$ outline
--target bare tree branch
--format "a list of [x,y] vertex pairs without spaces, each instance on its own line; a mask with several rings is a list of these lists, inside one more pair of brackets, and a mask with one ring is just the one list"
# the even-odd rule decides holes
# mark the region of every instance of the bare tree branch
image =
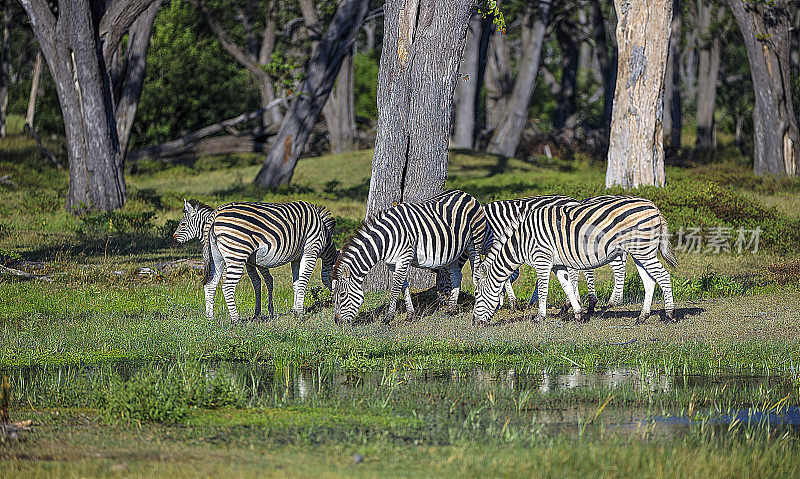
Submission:
[[111,0],[111,2],[107,7],[100,21],[98,35],[104,41],[103,48],[103,56],[106,65],[110,65],[112,58],[114,52],[117,48],[130,27],[139,16],[152,4],[154,0]]

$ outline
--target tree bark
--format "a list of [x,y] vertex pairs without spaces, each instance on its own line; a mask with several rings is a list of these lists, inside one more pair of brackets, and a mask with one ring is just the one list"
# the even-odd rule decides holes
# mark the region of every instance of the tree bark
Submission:
[[734,0],[729,2],[745,41],[755,94],[755,104],[753,112],[754,132],[754,172],[759,175],[768,174],[779,176],[800,174],[800,133],[793,107],[789,48],[791,44],[789,36],[791,21],[789,0],[776,0],[772,3],[750,3]]
[[486,116],[486,129],[491,132],[497,129],[503,117],[503,113],[506,109],[506,104],[513,90],[514,80],[510,64],[510,49],[506,35],[501,35],[496,32],[490,38],[489,43],[485,82],[486,94],[485,106]]
[[365,22],[364,26],[365,36],[365,48],[366,54],[375,50],[375,41],[376,23],[373,19],[369,21]]
[[705,31],[708,42],[699,52],[699,60],[697,85],[698,89],[696,121],[696,148],[703,149],[713,148],[716,144],[715,123],[714,117],[716,97],[721,61],[722,45],[720,39],[720,31],[718,24],[724,19],[724,10],[715,5],[699,4],[698,20],[702,19],[702,25],[698,25],[699,28],[705,27]]
[[474,14],[469,22],[464,52],[460,65],[459,76],[461,80],[456,87],[454,101],[454,127],[452,141],[452,146],[456,148],[473,149],[476,126],[476,119],[479,84],[479,67],[480,47],[483,21],[480,15]]
[[369,0],[345,0],[339,6],[322,40],[316,49],[306,71],[306,78],[301,87],[298,95],[292,103],[286,114],[274,144],[255,180],[256,184],[267,187],[274,187],[280,184],[289,182],[298,159],[304,148],[309,135],[322,109],[328,98],[344,58],[351,49],[368,9]]
[[336,154],[354,150],[357,133],[355,121],[354,94],[354,71],[353,56],[351,52],[344,59],[329,97],[323,110],[325,117],[325,121],[331,141],[331,151]]
[[521,134],[528,121],[528,108],[536,83],[544,38],[549,20],[552,0],[539,0],[537,9],[529,5],[526,15],[525,24],[529,30],[514,87],[511,97],[506,106],[505,114],[489,143],[487,150],[491,153],[511,158],[515,153],[520,140]]
[[32,77],[32,81],[28,105],[26,115],[26,125],[33,131],[35,111],[36,102],[40,80],[42,59],[41,51],[37,51]]
[[125,156],[141,94],[146,74],[146,54],[150,43],[151,29],[162,0],[154,0],[152,4],[143,12],[130,27],[128,38],[128,45],[126,53],[126,68],[124,72],[125,78],[118,81],[121,85],[119,97],[115,98],[116,110],[116,127],[119,139],[120,156]]
[[[442,192],[447,175],[448,152],[454,91],[458,82],[459,63],[462,57],[468,25],[477,2],[473,0],[395,0],[385,2],[384,37],[377,90],[379,117],[366,214],[369,218],[398,202],[417,202]],[[408,279],[413,287],[421,288],[433,285],[435,276],[428,271],[414,269]],[[365,288],[384,288],[388,277],[385,268],[377,268],[365,281]]]
[[664,141],[669,148],[675,150],[681,147],[682,121],[682,109],[680,67],[681,49],[681,31],[682,17],[680,0],[673,0],[673,15],[667,60],[663,122]]
[[113,0],[107,3],[101,1],[63,0],[58,3],[58,19],[54,16],[45,0],[21,0],[50,71],[55,84],[64,122],[70,170],[70,180],[66,209],[75,212],[94,210],[108,211],[121,207],[125,199],[126,188],[123,174],[124,148],[119,143],[113,99],[113,87],[108,67],[117,48],[135,20],[152,4],[153,0]]
[[[608,36],[602,11],[600,0],[590,0],[593,30],[593,35],[597,60],[603,77],[603,125],[610,128],[617,72],[616,65],[617,60],[616,53],[609,56],[608,49]],[[611,50],[616,52],[616,47]]]
[[577,78],[581,40],[578,36],[577,26],[569,19],[565,18],[556,25],[556,36],[562,53],[561,72],[561,84],[556,100],[556,110],[553,123],[554,129],[558,130],[574,128],[575,122]]
[[606,186],[637,187],[641,185],[663,186],[665,182],[662,124],[663,100],[663,90],[672,16],[673,0],[636,1],[616,0],[615,5],[617,14],[618,74],[613,109],[606,181]]
[[6,123],[8,100],[8,92],[10,80],[10,64],[11,60],[10,55],[10,30],[12,23],[12,9],[10,3],[11,0],[4,0],[3,4],[2,33],[0,40],[0,137],[4,137],[6,133]]

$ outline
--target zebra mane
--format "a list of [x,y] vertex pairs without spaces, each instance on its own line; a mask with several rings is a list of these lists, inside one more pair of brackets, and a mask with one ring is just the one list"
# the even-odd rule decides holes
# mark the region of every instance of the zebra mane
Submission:
[[360,236],[364,231],[375,223],[376,216],[371,216],[363,221],[343,243],[336,261],[333,268],[332,274],[333,278],[338,279],[339,268],[341,263],[345,256],[346,251],[349,249],[354,239]]
[[492,246],[486,257],[487,262],[491,256],[491,258],[496,258],[498,252],[519,227],[524,220],[531,214],[533,210],[528,208],[523,210],[519,215],[513,217],[511,221],[504,227],[502,231],[492,232],[494,236]]
[[315,209],[319,215],[329,235],[332,235],[335,225],[335,220],[333,217],[331,212],[326,207],[319,205],[314,205]]
[[206,209],[210,211],[214,211],[214,208],[195,199],[190,199],[186,201],[194,208],[197,209]]

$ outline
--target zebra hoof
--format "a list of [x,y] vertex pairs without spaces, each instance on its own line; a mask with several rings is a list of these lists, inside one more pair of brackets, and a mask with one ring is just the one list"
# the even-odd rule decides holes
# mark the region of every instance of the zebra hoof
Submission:
[[596,298],[592,297],[590,297],[587,303],[587,312],[589,316],[593,315],[595,313],[595,309],[598,302]]
[[680,321],[675,317],[673,312],[667,312],[665,322],[668,323],[677,323]]
[[638,325],[641,324],[645,324],[647,320],[649,317],[649,315],[641,314],[636,320],[634,324]]
[[587,323],[590,321],[592,314],[588,311],[584,311],[577,315],[576,316],[576,320],[582,323]]
[[536,314],[535,316],[533,315],[526,315],[525,319],[535,324],[539,324],[540,323],[544,320],[544,316],[540,314]]

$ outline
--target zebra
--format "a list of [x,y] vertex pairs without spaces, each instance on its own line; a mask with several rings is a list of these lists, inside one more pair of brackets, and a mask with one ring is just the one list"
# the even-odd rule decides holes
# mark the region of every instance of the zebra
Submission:
[[452,312],[456,307],[462,277],[458,259],[466,251],[474,271],[480,260],[480,250],[485,238],[487,228],[485,215],[481,206],[475,198],[459,190],[450,190],[418,203],[401,203],[377,214],[360,226],[343,246],[333,270],[333,293],[336,322],[353,322],[364,297],[362,286],[368,271],[379,262],[385,262],[393,273],[388,310],[383,322],[389,322],[395,316],[397,299],[402,291],[408,316],[413,316],[414,310],[407,281],[409,266],[431,269],[446,268],[449,272],[450,293],[448,305]]
[[[545,195],[506,200],[493,201],[483,205],[484,210],[489,228],[482,249],[482,254],[488,255],[496,236],[502,235],[508,225],[513,224],[524,212],[539,206],[550,205],[579,204],[579,201],[571,197],[562,195]],[[607,307],[612,307],[622,302],[623,288],[625,276],[625,255],[614,259],[610,263],[614,273],[614,289]],[[582,270],[587,283],[588,295],[588,315],[592,314],[597,303],[593,270]],[[518,268],[504,284],[503,289],[508,299],[510,309],[517,309],[516,298],[512,285],[519,275]],[[577,271],[570,269],[570,279],[576,291],[578,282]],[[462,254],[459,260],[460,269],[467,261],[466,255]],[[531,298],[531,303],[538,297],[536,288]],[[500,306],[503,306],[503,295],[500,294]],[[604,197],[597,197],[592,200],[602,199]]]
[[586,269],[599,267],[626,253],[632,257],[645,287],[645,298],[642,311],[636,322],[641,323],[649,317],[655,283],[663,290],[667,321],[673,320],[674,305],[669,274],[658,259],[657,252],[661,252],[663,258],[670,266],[677,266],[677,261],[671,249],[667,224],[662,214],[652,202],[641,198],[607,196],[586,200],[577,204],[542,206],[528,211],[495,243],[486,259],[477,270],[476,299],[473,311],[473,324],[486,324],[497,309],[503,283],[521,263],[531,264],[536,269],[539,294],[539,311],[534,321],[538,322],[545,318],[547,290],[550,271],[554,270],[569,299],[577,319],[581,314],[581,309],[567,269]]
[[254,319],[261,319],[261,275],[267,288],[269,317],[274,319],[273,294],[273,278],[268,269],[291,262],[294,295],[292,311],[296,316],[303,313],[306,288],[318,257],[322,258],[322,283],[331,289],[331,274],[338,252],[332,239],[335,222],[329,211],[323,207],[301,201],[286,203],[229,203],[214,209],[195,200],[184,201],[184,214],[173,237],[176,242],[183,243],[195,238],[201,239],[204,246],[204,288],[207,317],[212,318],[214,297],[218,284],[222,278],[223,294],[232,322],[238,321],[239,317],[234,298],[235,288],[246,270],[255,290],[255,308]]

